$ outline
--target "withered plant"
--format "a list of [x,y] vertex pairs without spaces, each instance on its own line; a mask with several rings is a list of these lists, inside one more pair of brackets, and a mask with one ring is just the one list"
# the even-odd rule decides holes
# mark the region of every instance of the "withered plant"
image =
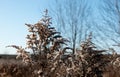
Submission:
[[[45,15],[43,15],[43,18],[35,24],[34,25],[30,24],[25,24],[28,28],[28,30],[30,34],[28,34],[26,38],[27,40],[26,46],[27,45],[25,48],[20,47],[22,46],[10,45],[6,47],[12,47],[17,49],[18,55],[16,58],[22,57],[24,63],[31,65],[37,65],[38,67],[36,70],[34,67],[34,70],[40,71],[38,72],[42,75],[39,76],[44,76],[49,77],[47,76],[53,77],[57,76],[57,71],[61,65],[61,58],[63,54],[64,56],[64,52],[65,53],[67,49],[71,49],[73,48],[65,47],[63,46],[68,44],[65,42],[70,42],[67,39],[63,38],[60,34],[60,32],[57,32],[55,28],[53,27],[51,27],[51,17],[48,16],[48,10],[46,10],[45,13]],[[27,51],[28,50],[30,51]]]
[[107,65],[108,61],[105,57],[104,58],[103,52],[107,52],[104,50],[97,50],[94,44],[93,42],[92,44],[92,33],[90,33],[90,34],[86,40],[82,42],[84,43],[81,44],[81,50],[77,51],[77,54],[75,55],[79,56],[76,58],[80,58],[78,60],[80,59],[81,67],[82,75],[81,73],[82,76],[80,77],[102,77],[102,74],[104,70],[106,65]]
[[109,48],[111,49],[108,51],[112,51],[112,54],[109,54],[109,56],[107,55],[108,56],[107,60],[109,60],[109,62],[107,66],[106,65],[105,70],[103,74],[103,77],[120,77],[120,55],[118,54],[117,53],[113,48]]
[[[25,24],[28,28],[29,33],[26,38],[27,39],[26,46],[24,49],[22,46],[10,45],[6,47],[12,47],[17,49],[18,55],[16,58],[17,58],[21,57],[24,63],[26,63],[21,66],[25,66],[23,68],[19,68],[20,69],[22,70],[24,68],[24,71],[25,69],[27,73],[20,71],[23,73],[23,77],[27,77],[27,74],[30,74],[31,76],[32,77],[102,77],[102,75],[105,69],[105,66],[109,64],[107,63],[111,63],[110,58],[111,57],[104,57],[106,56],[102,53],[107,51],[103,50],[97,50],[94,44],[93,42],[92,44],[92,34],[90,34],[86,40],[80,45],[80,49],[74,49],[67,46],[67,42],[70,42],[59,34],[61,33],[56,31],[55,27],[51,27],[52,24],[51,19],[48,14],[48,10],[45,10],[45,15],[43,15],[43,18],[35,24]],[[73,50],[75,50],[75,54],[66,54],[66,52],[69,52]],[[118,60],[120,58],[117,58],[114,60]],[[112,63],[116,64],[115,63],[116,61]],[[19,69],[17,67],[17,72],[18,70]]]

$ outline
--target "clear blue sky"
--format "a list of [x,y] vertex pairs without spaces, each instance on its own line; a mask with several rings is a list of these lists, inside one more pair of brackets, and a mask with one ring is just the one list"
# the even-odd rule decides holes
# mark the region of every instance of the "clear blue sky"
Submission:
[[16,49],[10,48],[5,48],[5,46],[10,45],[12,44],[25,46],[25,43],[26,39],[25,39],[27,32],[27,27],[23,24],[28,23],[29,23],[33,24],[37,22],[39,20],[43,13],[42,13],[44,9],[48,8],[50,1],[51,0],[0,0],[0,53],[16,53],[15,50]]

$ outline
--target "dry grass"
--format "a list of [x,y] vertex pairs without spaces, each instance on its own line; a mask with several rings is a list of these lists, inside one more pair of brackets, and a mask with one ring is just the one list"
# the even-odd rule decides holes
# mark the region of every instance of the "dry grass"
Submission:
[[[12,47],[17,49],[18,54],[17,58],[22,58],[22,63],[18,61],[18,62],[11,61],[6,63],[3,60],[3,64],[0,64],[0,76],[3,77],[104,77],[109,77],[113,75],[109,75],[107,74],[111,74],[112,71],[111,71],[107,68],[111,67],[118,71],[119,71],[117,63],[119,64],[119,59],[117,55],[107,56],[102,53],[107,51],[103,50],[96,50],[95,46],[92,42],[92,34],[90,34],[86,40],[82,43],[79,49],[75,49],[75,54],[70,54],[64,55],[68,52],[73,51],[73,49],[67,46],[68,40],[64,38],[60,35],[60,32],[57,32],[55,28],[53,27],[51,27],[51,18],[47,15],[48,11],[46,9],[44,17],[40,20],[40,21],[33,25],[31,24],[26,24],[28,28],[29,33],[26,38],[27,40],[25,49],[20,46],[12,45],[6,47]],[[31,52],[32,50],[32,55],[28,52]],[[119,76],[120,75],[115,76],[115,75],[112,76],[115,77]]]

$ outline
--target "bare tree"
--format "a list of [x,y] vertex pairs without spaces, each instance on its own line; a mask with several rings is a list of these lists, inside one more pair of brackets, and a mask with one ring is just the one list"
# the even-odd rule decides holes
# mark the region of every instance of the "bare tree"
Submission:
[[119,41],[120,43],[119,37],[120,39],[120,0],[108,0],[110,1],[106,0],[102,0],[102,4],[100,6],[100,12],[103,20],[102,23],[102,27],[99,27],[99,30],[107,37],[113,41],[118,44]]
[[88,5],[87,0],[59,0],[61,1],[56,0],[55,5],[56,3],[55,12],[54,10],[54,15],[56,19],[55,19],[57,23],[58,29],[59,30],[63,33],[63,35],[69,38],[71,42],[71,46],[72,46],[74,50],[73,49],[73,54],[75,53],[75,49],[78,43],[79,44],[80,44],[82,39],[85,39],[87,35],[89,32],[90,26],[91,28],[89,21],[90,10],[90,6]]

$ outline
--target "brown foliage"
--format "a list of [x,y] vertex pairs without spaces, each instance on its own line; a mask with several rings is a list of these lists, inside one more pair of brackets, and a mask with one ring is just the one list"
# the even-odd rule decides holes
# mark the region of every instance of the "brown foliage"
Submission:
[[[17,58],[22,57],[24,63],[20,65],[21,64],[12,64],[0,65],[1,74],[1,77],[7,77],[7,75],[11,75],[9,77],[51,77],[102,77],[107,65],[112,64],[114,67],[117,62],[118,62],[118,58],[117,58],[114,56],[107,56],[107,57],[102,53],[107,51],[103,50],[97,50],[91,40],[92,38],[92,34],[90,34],[88,38],[82,43],[79,50],[75,49],[75,54],[65,53],[68,52],[69,52],[74,49],[71,48],[66,46],[69,41],[61,36],[59,31],[58,33],[54,27],[51,27],[51,18],[47,15],[48,11],[46,9],[44,17],[40,20],[40,21],[33,25],[31,24],[24,24],[27,25],[29,33],[26,38],[27,38],[27,45],[25,48],[19,47],[21,46],[11,45],[7,47],[13,47],[17,49],[18,54]],[[32,50],[32,54],[27,52],[31,52]],[[31,51],[28,51],[29,50]]]

